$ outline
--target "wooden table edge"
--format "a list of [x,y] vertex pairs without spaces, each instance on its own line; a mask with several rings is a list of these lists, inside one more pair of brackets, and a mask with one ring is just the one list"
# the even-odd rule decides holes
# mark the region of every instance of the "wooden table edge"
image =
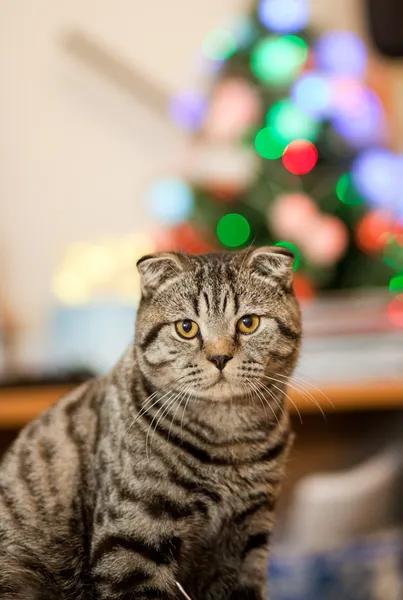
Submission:
[[[403,378],[401,381],[373,382],[367,381],[360,384],[332,385],[324,386],[320,389],[307,385],[302,392],[289,389],[290,403],[291,410],[303,413],[314,413],[340,411],[367,410],[382,410],[403,409]],[[70,385],[56,385],[56,386],[4,388],[0,390],[0,429],[7,429],[19,428],[23,426],[29,421],[35,418],[76,386]]]

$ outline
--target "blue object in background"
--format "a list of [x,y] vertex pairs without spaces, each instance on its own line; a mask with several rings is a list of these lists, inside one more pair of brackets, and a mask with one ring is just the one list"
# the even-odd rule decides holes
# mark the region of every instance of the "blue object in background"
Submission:
[[355,160],[353,164],[352,171],[353,183],[358,191],[369,203],[379,207],[394,210],[397,206],[400,190],[397,184],[400,181],[402,169],[402,165],[397,155],[383,148],[369,148],[361,153]]
[[320,552],[299,552],[294,548],[273,548],[269,571],[269,600],[400,600],[403,596],[403,531],[391,531],[374,535],[331,550]]
[[191,214],[194,204],[194,196],[192,191],[186,182],[176,178],[160,179],[150,187],[147,193],[147,200],[149,205],[149,209],[153,217],[162,224],[169,226],[174,226],[186,220]]
[[53,366],[62,370],[78,367],[84,367],[89,368],[101,374],[108,372],[120,358],[133,339],[136,309],[134,306],[110,302],[100,302],[82,306],[65,306],[61,305],[55,308],[51,321],[50,340],[50,353]]
[[282,34],[287,34],[296,33],[302,30],[307,24],[310,17],[310,9],[308,0],[261,0],[258,9],[259,17],[263,25],[272,31]]
[[291,96],[295,103],[312,117],[320,119],[328,116],[332,107],[332,95],[330,85],[325,76],[319,72],[315,73],[311,72],[303,75],[299,78],[293,86],[291,92]]
[[328,73],[353,77],[364,77],[367,66],[367,52],[365,44],[360,37],[349,31],[343,30],[336,30],[325,34],[320,38],[315,47],[315,56],[316,62],[320,69]]
[[172,119],[175,123],[187,130],[194,131],[199,129],[205,117],[207,106],[206,98],[199,93],[190,91],[182,91],[171,98],[169,106],[169,112]]

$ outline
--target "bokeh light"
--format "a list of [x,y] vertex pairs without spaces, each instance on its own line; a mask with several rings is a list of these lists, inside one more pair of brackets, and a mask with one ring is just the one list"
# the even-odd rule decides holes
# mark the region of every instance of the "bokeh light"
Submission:
[[232,141],[238,138],[250,127],[255,124],[260,119],[261,111],[261,102],[255,88],[242,78],[234,77],[226,77],[216,86],[212,96],[209,109],[204,124],[203,129],[207,137],[216,141]]
[[261,157],[266,159],[273,160],[280,158],[282,156],[286,146],[277,136],[271,127],[265,127],[258,132],[255,138],[255,147],[257,152]]
[[326,77],[319,73],[308,73],[301,76],[293,86],[291,92],[291,96],[297,106],[313,117],[318,118],[323,118],[329,114],[332,103],[332,98],[331,87]]
[[372,143],[380,143],[384,136],[385,132],[385,124],[383,107],[377,95],[371,90],[365,88],[357,87],[354,93],[346,94],[339,106],[335,106],[335,113],[333,119],[333,124],[337,132],[355,146],[366,146]]
[[237,47],[236,39],[233,33],[223,28],[217,28],[208,33],[203,40],[202,48],[205,55],[209,58],[213,60],[221,61],[226,59],[236,51]]
[[253,50],[251,58],[251,67],[253,72],[263,83],[277,87],[285,86],[292,83],[295,78],[299,73],[308,56],[307,44],[300,38],[296,36],[290,35],[281,37],[269,36],[259,41]]
[[245,48],[254,42],[258,35],[257,28],[255,24],[251,19],[244,15],[237,15],[230,18],[226,24],[225,28],[227,29],[234,35],[237,47],[239,49]]
[[365,75],[367,64],[367,51],[364,43],[360,37],[349,31],[340,30],[327,33],[320,38],[315,47],[315,51],[316,63],[323,71],[335,74],[349,75],[355,77],[361,77]]
[[258,16],[263,25],[274,32],[286,34],[295,33],[301,31],[308,23],[310,15],[310,8],[307,0],[261,0],[258,9]]
[[336,195],[340,201],[347,205],[355,205],[362,204],[365,200],[359,195],[352,182],[352,178],[351,173],[344,173],[339,179],[336,185]]
[[285,150],[283,157],[283,164],[287,170],[294,174],[301,175],[308,173],[314,168],[318,159],[318,152],[315,146],[307,140],[297,140],[290,143]]
[[290,240],[297,241],[301,238],[301,227],[307,227],[310,221],[316,217],[318,212],[317,206],[312,198],[304,194],[294,192],[289,194],[282,194],[277,197],[270,208],[268,215],[269,219],[268,222],[269,228],[275,231],[277,235]]
[[152,214],[160,223],[171,226],[178,224],[187,219],[190,215],[192,211],[194,203],[194,197],[191,188],[182,180],[174,178],[170,178],[157,181],[147,191],[147,198],[149,205],[149,209]]
[[203,53],[202,49],[199,50],[201,51],[197,53],[195,60],[195,68],[198,73],[212,76],[220,72],[221,69],[225,63],[225,60],[214,60],[208,57]]
[[300,243],[304,251],[304,256],[314,264],[327,267],[335,264],[346,251],[349,239],[349,234],[345,223],[335,216],[328,214],[322,214],[318,212],[315,218],[311,219],[301,227],[300,239]]
[[274,245],[284,247],[290,250],[294,255],[293,269],[295,272],[298,268],[300,264],[301,260],[301,254],[297,246],[291,242],[286,240],[281,240]]
[[392,277],[389,283],[389,289],[392,293],[397,294],[395,293],[399,294],[403,293],[403,272],[397,274]]
[[401,175],[401,166],[395,154],[385,149],[371,148],[361,153],[354,162],[352,169],[352,181],[358,192],[369,202],[375,205],[389,207],[393,207],[397,201],[399,192],[397,183]]
[[139,277],[133,266],[138,259],[143,255],[152,253],[156,251],[156,246],[152,235],[138,233],[133,235],[102,239],[92,242],[74,242],[67,247],[62,258],[56,269],[52,283],[52,291],[59,302],[67,305],[78,306],[99,299],[112,299],[122,301],[134,302],[138,301],[140,290]]
[[394,221],[392,228],[392,234],[399,245],[403,246],[403,218],[402,218],[397,217]]
[[312,282],[304,275],[296,273],[293,280],[293,287],[296,295],[300,303],[305,303],[314,299],[316,295],[316,291],[314,286]]
[[203,227],[197,228],[192,224],[187,221],[171,228],[160,227],[154,228],[153,233],[156,245],[155,252],[166,252],[175,251],[179,248],[185,252],[193,254],[199,254],[211,252],[217,249],[209,238],[209,234],[205,231]]
[[220,219],[217,225],[217,236],[221,243],[229,247],[239,247],[246,243],[250,235],[250,226],[246,218],[237,213],[229,213]]
[[193,131],[199,129],[205,117],[207,106],[206,98],[197,92],[189,91],[183,91],[172,97],[168,108],[171,119],[182,128]]
[[371,253],[378,253],[383,249],[389,237],[390,233],[391,224],[389,216],[380,211],[371,211],[365,215],[358,224],[356,231],[356,238],[357,244],[364,252]]
[[305,139],[313,142],[317,137],[319,132],[320,124],[309,116],[300,108],[289,99],[285,99],[277,102],[270,108],[267,114],[266,124],[272,128],[277,136],[285,145],[297,139]]
[[403,271],[403,248],[391,235],[387,241],[385,245],[384,250],[383,257],[386,264],[397,271]]
[[403,327],[403,294],[400,294],[390,301],[387,311],[389,321],[394,325],[398,327]]

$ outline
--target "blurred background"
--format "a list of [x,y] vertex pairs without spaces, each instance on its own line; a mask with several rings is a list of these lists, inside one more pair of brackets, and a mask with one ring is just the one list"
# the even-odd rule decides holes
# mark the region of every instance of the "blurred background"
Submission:
[[23,425],[82,380],[110,369],[130,342],[140,292],[135,260],[149,252],[178,249],[198,253],[217,249],[237,250],[253,244],[280,244],[292,249],[296,256],[294,282],[303,309],[305,336],[301,361],[288,392],[297,439],[289,465],[271,567],[272,600],[397,600],[403,598],[402,472],[403,416],[403,111],[403,8],[398,0],[244,0],[146,2],[123,0],[58,0],[3,0],[0,9],[0,451],[4,451]]

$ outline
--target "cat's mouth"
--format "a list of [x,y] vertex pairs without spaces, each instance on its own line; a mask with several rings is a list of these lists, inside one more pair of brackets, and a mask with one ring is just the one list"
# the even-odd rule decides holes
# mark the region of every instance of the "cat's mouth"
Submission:
[[225,382],[227,381],[224,374],[221,371],[220,373],[216,379],[210,384],[205,387],[204,390],[208,390],[223,382]]

